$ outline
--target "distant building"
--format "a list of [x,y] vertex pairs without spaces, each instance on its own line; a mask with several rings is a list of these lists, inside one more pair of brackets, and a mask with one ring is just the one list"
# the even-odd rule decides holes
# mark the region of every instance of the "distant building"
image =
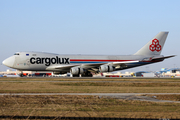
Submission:
[[173,68],[169,69],[165,68],[166,69],[161,69],[161,71],[159,71],[163,77],[180,77],[180,68]]
[[22,72],[18,70],[14,71],[10,70],[12,69],[7,69],[7,71],[4,71],[0,72],[0,75],[21,75],[19,74],[23,73],[23,76],[48,76],[52,75],[52,72],[45,71],[47,72],[41,71],[22,71]]

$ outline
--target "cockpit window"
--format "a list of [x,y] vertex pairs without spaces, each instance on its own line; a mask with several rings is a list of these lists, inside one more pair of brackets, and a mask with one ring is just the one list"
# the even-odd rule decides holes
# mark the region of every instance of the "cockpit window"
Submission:
[[19,53],[15,53],[14,55],[19,55]]

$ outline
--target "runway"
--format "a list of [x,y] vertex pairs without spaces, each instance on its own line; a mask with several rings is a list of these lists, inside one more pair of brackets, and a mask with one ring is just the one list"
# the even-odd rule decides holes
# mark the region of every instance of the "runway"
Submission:
[[99,79],[101,80],[106,79],[113,79],[118,80],[119,79],[120,80],[125,79],[125,80],[130,79],[134,80],[132,79],[141,79],[139,80],[144,79],[180,79],[180,77],[173,77],[175,78],[167,77],[1,77],[0,79],[3,78],[8,78],[6,79],[10,78],[14,78],[27,79],[64,79],[65,80],[70,79],[74,80],[72,79],[85,79],[83,80],[90,79],[94,79],[92,80]]
[[148,81],[144,82],[140,81],[43,81],[45,80],[39,81],[21,81],[23,80],[12,81],[6,80],[8,81],[3,80],[5,81],[0,81],[1,82],[12,82],[17,83],[22,82],[26,83],[24,82],[48,82],[46,83],[50,82],[55,83],[53,82],[62,83],[69,83],[67,82],[73,83],[77,83],[75,82],[82,83],[80,82],[84,83],[86,82],[101,83],[180,83],[180,81],[178,82],[166,82],[152,81]]
[[[160,100],[156,99],[156,95],[180,95],[180,93],[0,93],[0,96],[9,95],[13,96],[14,95],[41,95],[48,95],[46,96],[55,95],[85,95],[98,96],[100,98],[114,98],[116,99],[131,100],[147,101],[152,102],[163,102],[176,103],[180,103],[180,101],[176,101],[164,100]],[[154,95],[154,97],[149,97],[145,95]]]

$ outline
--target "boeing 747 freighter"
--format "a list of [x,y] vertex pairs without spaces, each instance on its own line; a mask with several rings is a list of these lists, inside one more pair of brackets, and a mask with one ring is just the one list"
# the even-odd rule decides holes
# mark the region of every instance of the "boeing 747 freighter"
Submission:
[[80,74],[83,77],[92,77],[92,73],[107,72],[111,72],[140,66],[154,63],[163,61],[163,60],[167,58],[173,57],[176,55],[166,56],[160,55],[167,37],[168,33],[169,32],[160,32],[144,46],[138,51],[135,54],[131,55],[65,55],[48,53],[40,52],[18,52],[16,53],[12,56],[3,61],[3,64],[11,68],[20,70],[21,71],[53,71],[54,74],[63,74],[69,72],[71,73],[73,77],[79,77]]

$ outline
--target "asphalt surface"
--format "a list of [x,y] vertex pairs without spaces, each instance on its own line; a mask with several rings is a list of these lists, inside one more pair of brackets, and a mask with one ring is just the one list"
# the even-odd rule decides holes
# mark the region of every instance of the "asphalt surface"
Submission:
[[51,78],[56,79],[180,79],[180,77],[173,77],[175,78],[167,77],[101,77],[103,76],[97,77],[43,77],[39,76],[41,77],[0,77],[3,78],[19,78],[23,79],[21,78],[28,79],[43,79],[41,78],[48,79],[53,79]]
[[[176,103],[180,103],[180,101],[176,101],[164,100],[160,100],[156,99],[156,95],[180,95],[180,93],[0,93],[1,96],[8,95],[85,95],[98,96],[100,98],[113,98],[127,100],[137,100],[142,101],[157,102],[163,102]],[[154,95],[153,97],[149,97],[144,95]]]
[[22,82],[57,82],[61,83],[66,82],[64,83],[70,82],[74,83],[79,82],[84,82],[82,83],[87,82],[101,83],[105,82],[103,83],[180,83],[180,81],[178,82],[164,82],[156,81],[158,82],[154,81],[150,82],[152,81],[141,82],[143,81],[42,81],[44,80],[40,81],[26,81],[28,80],[22,81],[23,80],[12,81],[6,80],[8,81],[0,81],[1,82],[19,82],[17,83]]

